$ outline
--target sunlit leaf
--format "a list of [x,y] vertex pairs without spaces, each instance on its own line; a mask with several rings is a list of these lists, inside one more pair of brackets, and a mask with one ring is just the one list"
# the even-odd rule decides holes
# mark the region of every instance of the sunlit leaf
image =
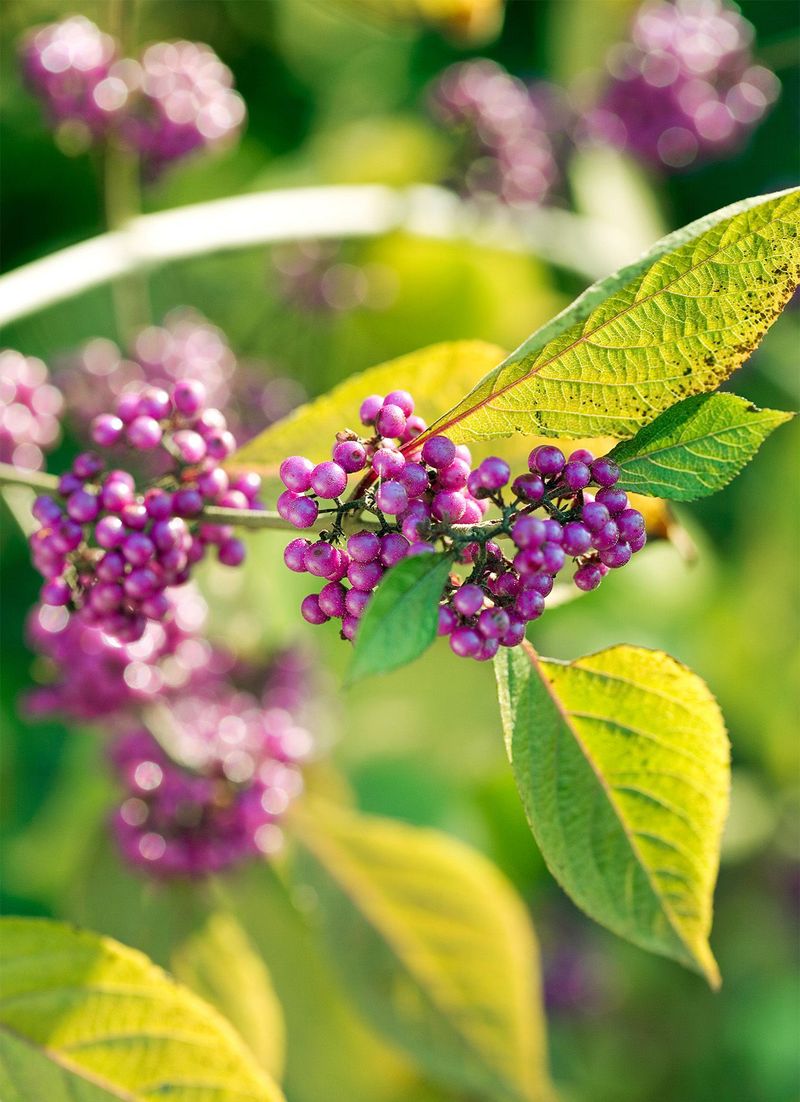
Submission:
[[437,632],[439,603],[452,563],[452,556],[445,553],[425,553],[402,560],[385,575],[366,608],[357,632],[353,659],[347,679],[351,683],[373,674],[388,672],[416,659],[434,642]]
[[515,1102],[548,1098],[536,944],[523,905],[497,870],[480,855],[440,833],[315,804],[306,808],[295,825],[303,851],[299,876],[316,891],[322,924],[335,964],[370,1024],[411,1055],[429,1076],[492,1102]]
[[529,645],[499,653],[496,664],[500,705],[509,758],[532,831],[551,872],[574,901],[598,922],[638,945],[670,957],[703,974],[715,988],[720,974],[708,944],[721,835],[727,809],[730,771],[728,743],[720,710],[703,681],[665,653],[621,645],[566,664],[540,659]]
[[167,1097],[178,1102],[280,1102],[281,1092],[257,1065],[231,1026],[200,999],[176,983],[141,954],[103,937],[48,920],[7,918],[0,923],[0,958],[3,978],[0,1005],[0,1081],[4,1102],[79,1102],[98,1102],[115,1099],[137,1102]]
[[174,951],[171,959],[172,971],[178,979],[222,1013],[235,1028],[265,1070],[277,1081],[281,1079],[284,1061],[285,1033],[282,1011],[265,964],[256,952],[242,927],[232,914],[216,911],[210,915],[202,928],[196,931]]
[[554,436],[608,435],[624,440],[677,401],[692,394],[713,390],[750,355],[800,282],[800,251],[796,229],[800,218],[800,191],[747,200],[716,212],[662,239],[644,258],[591,287],[567,309],[532,336],[427,430],[448,433],[461,443],[518,433]]
[[789,413],[756,407],[744,399],[729,393],[692,396],[670,408],[628,440],[617,445],[610,453],[622,470],[619,487],[672,500],[689,501],[706,496],[727,485],[753,457],[762,443],[773,430],[793,416]]
[[231,468],[255,470],[267,475],[276,473],[283,459],[290,454],[303,454],[317,462],[329,458],[336,432],[346,427],[359,429],[358,411],[363,398],[372,393],[384,394],[393,389],[405,388],[414,395],[417,412],[427,420],[432,420],[478,381],[505,353],[497,346],[479,341],[458,341],[433,345],[351,376],[324,395],[300,407],[287,417],[271,426],[237,452],[227,465]]

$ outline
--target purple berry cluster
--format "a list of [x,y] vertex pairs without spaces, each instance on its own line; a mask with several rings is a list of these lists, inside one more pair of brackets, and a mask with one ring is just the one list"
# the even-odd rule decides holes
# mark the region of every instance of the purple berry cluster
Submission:
[[58,388],[50,383],[48,370],[43,361],[33,357],[26,357],[14,350],[0,351],[0,462],[9,463],[21,469],[34,470],[43,468],[45,453],[53,448],[59,441],[61,433],[59,418],[64,404],[62,395]]
[[646,162],[661,169],[680,170],[700,160],[718,157],[736,149],[777,98],[780,83],[770,70],[752,61],[753,29],[736,8],[718,0],[657,0],[643,5],[635,15],[630,42],[613,50],[608,59],[610,82],[600,102],[586,121],[589,136],[627,149]]
[[59,22],[36,29],[27,36],[21,47],[21,60],[24,76],[29,86],[41,101],[53,126],[73,125],[85,129],[89,136],[99,137],[107,133],[119,118],[128,100],[130,90],[119,64],[118,47],[113,37],[100,31],[98,27],[84,16],[76,15]]
[[181,379],[169,391],[151,387],[121,396],[115,414],[101,414],[92,422],[92,439],[104,449],[124,440],[132,448],[148,452],[161,447],[173,459],[171,474],[144,491],[137,490],[134,478],[124,469],[105,470],[104,460],[94,452],[81,453],[59,481],[57,497],[40,496],[32,509],[41,526],[30,539],[34,564],[46,580],[40,595],[44,604],[82,610],[84,617],[125,643],[141,639],[149,620],[162,620],[173,614],[168,589],[187,583],[193,565],[203,558],[209,546],[216,546],[219,562],[234,567],[244,560],[245,548],[230,526],[204,522],[200,514],[208,503],[235,509],[259,508],[260,477],[244,473],[231,481],[220,464],[236,447],[221,411],[206,405],[204,386],[193,379]]
[[206,684],[227,674],[232,664],[231,656],[209,644],[201,633],[207,611],[205,603],[191,585],[167,591],[171,606],[171,616],[161,621],[149,620],[140,639],[128,643],[106,633],[91,616],[82,611],[70,614],[66,608],[40,604],[31,611],[27,627],[28,645],[40,656],[39,670],[47,669],[47,681],[25,696],[26,714],[36,717],[57,715],[69,721],[88,722],[116,717],[151,702],[165,700],[199,682]]
[[[276,506],[281,516],[301,531],[318,525],[320,517],[330,516],[330,527],[317,539],[295,538],[286,546],[283,557],[288,569],[324,580],[323,588],[302,600],[301,615],[312,625],[340,619],[342,638],[354,639],[361,618],[385,572],[409,555],[438,551],[450,552],[467,577],[451,574],[440,604],[439,633],[449,636],[451,649],[462,657],[491,658],[500,645],[513,646],[522,641],[527,623],[541,616],[557,575],[571,558],[575,565],[574,584],[584,591],[595,589],[609,570],[624,566],[646,541],[644,516],[630,506],[625,492],[615,488],[620,472],[612,460],[579,449],[566,457],[556,445],[540,445],[529,455],[529,471],[511,481],[510,466],[500,457],[487,457],[473,469],[471,453],[443,435],[425,436],[420,445],[415,442],[425,431],[425,421],[414,413],[414,401],[408,392],[399,389],[385,396],[371,395],[361,404],[360,420],[375,431],[367,438],[347,429],[339,433],[330,460],[315,464],[303,456],[290,456],[279,468],[285,489]],[[359,486],[344,500],[350,474],[359,475]],[[509,539],[515,552],[510,557],[500,548],[502,539]],[[485,520],[492,504],[499,516]]]
[[433,116],[453,134],[459,145],[451,181],[457,189],[470,196],[495,198],[513,206],[544,203],[560,178],[555,133],[559,123],[559,113],[552,110],[557,98],[543,89],[531,89],[495,62],[487,59],[476,59],[451,65],[437,78],[430,95],[430,109]]
[[224,333],[195,310],[182,308],[170,312],[161,326],[148,326],[135,336],[128,357],[112,341],[100,338],[88,342],[77,356],[66,361],[55,376],[65,396],[70,415],[80,430],[84,430],[95,415],[113,407],[124,393],[147,385],[168,389],[182,378],[193,378],[205,387],[209,405],[226,409],[229,426],[239,444],[289,412],[305,398],[304,392],[296,381],[268,371],[265,365],[238,361]]
[[83,130],[88,141],[112,136],[140,154],[148,176],[156,176],[164,166],[200,149],[209,149],[229,143],[240,131],[246,114],[243,99],[232,89],[232,73],[206,44],[182,41],[158,43],[147,48],[139,61],[120,57],[119,43],[83,16],[75,16],[33,31],[22,43],[21,60],[27,83],[42,103],[52,124],[58,128],[69,126]]
[[391,269],[379,263],[357,263],[347,257],[345,244],[340,241],[308,240],[276,246],[271,253],[272,267],[275,273],[277,297],[292,309],[302,313],[329,314],[343,313],[360,308],[380,310],[390,307],[396,295],[397,279]]
[[164,878],[208,876],[255,856],[273,855],[283,844],[279,821],[304,786],[300,766],[312,753],[313,741],[307,729],[296,722],[292,713],[273,702],[269,689],[262,700],[231,685],[215,685],[213,693],[182,694],[168,710],[168,729],[163,733],[169,754],[145,727],[131,729],[115,742],[110,757],[127,794],[113,819],[117,840],[125,860],[150,875]]
[[141,74],[138,94],[132,99],[132,108],[124,124],[125,136],[141,154],[150,174],[158,174],[164,166],[200,149],[209,149],[230,143],[240,131],[245,115],[244,101],[232,87],[232,73],[208,45],[185,41],[157,43],[145,50],[141,60]]

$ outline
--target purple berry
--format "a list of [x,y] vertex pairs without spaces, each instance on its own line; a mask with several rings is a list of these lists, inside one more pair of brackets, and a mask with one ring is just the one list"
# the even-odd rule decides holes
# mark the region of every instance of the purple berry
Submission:
[[127,428],[127,439],[132,446],[141,450],[150,450],[158,446],[161,442],[163,432],[157,420],[145,415],[139,415],[132,420]]
[[172,437],[172,444],[177,451],[182,462],[191,465],[195,465],[199,463],[205,458],[207,449],[206,442],[200,434],[187,429],[177,431]]
[[378,558],[381,551],[381,539],[373,533],[368,531],[362,531],[350,536],[347,542],[347,551],[353,561],[364,563],[371,562]]
[[517,614],[525,621],[531,621],[540,617],[544,611],[545,605],[544,596],[538,590],[531,588],[524,588],[517,597],[515,608]]
[[385,396],[383,403],[384,406],[391,405],[397,406],[406,418],[413,414],[415,405],[413,397],[408,391],[402,390],[394,390]]
[[339,464],[332,461],[324,461],[314,467],[311,476],[311,488],[318,496],[327,499],[334,499],[339,497],[345,489],[347,484],[347,474]]
[[102,471],[104,466],[103,460],[97,455],[91,452],[86,452],[78,455],[73,462],[72,467],[73,472],[80,478],[85,479],[92,479]]
[[485,609],[480,613],[477,624],[479,632],[487,639],[500,639],[507,631],[510,625],[509,615],[504,609],[495,607]]
[[590,591],[596,589],[601,583],[603,576],[603,572],[599,563],[594,562],[590,562],[582,565],[577,569],[574,578],[575,585],[580,589],[584,591]]
[[230,487],[229,477],[224,469],[220,467],[214,467],[198,476],[197,483],[198,489],[207,500],[215,501],[225,495]]
[[610,514],[607,508],[600,503],[589,501],[584,504],[581,511],[581,519],[584,525],[593,533],[598,531],[604,527],[610,520]]
[[553,575],[559,572],[563,566],[565,561],[565,554],[563,548],[558,544],[547,542],[542,546],[542,554],[543,558],[542,565],[544,570]]
[[62,516],[62,512],[60,507],[54,499],[48,496],[38,496],[34,501],[31,510],[34,517],[43,525],[50,525],[60,520]]
[[375,422],[377,431],[382,436],[388,438],[400,438],[406,429],[406,418],[399,406],[384,404],[379,411]]
[[637,510],[628,508],[618,514],[615,518],[619,531],[621,540],[630,541],[645,532],[645,520],[643,515]]
[[517,497],[521,500],[533,504],[537,504],[545,497],[545,487],[541,477],[537,474],[530,473],[518,476],[512,484],[512,490]]
[[466,626],[462,626],[454,629],[450,635],[450,647],[455,654],[460,657],[475,657],[480,651],[482,642],[481,637],[475,629]]
[[351,589],[346,593],[345,600],[345,606],[347,613],[354,617],[359,618],[361,617],[372,596],[371,592],[358,589]]
[[136,532],[126,537],[121,547],[124,558],[133,566],[143,566],[151,560],[155,553],[155,545],[149,537],[141,533]]
[[141,415],[152,417],[155,421],[160,421],[168,417],[171,410],[171,402],[169,394],[160,387],[149,387],[140,395],[138,408]]
[[366,425],[373,425],[378,414],[383,405],[384,400],[382,396],[376,395],[371,395],[362,401],[359,411],[359,416],[362,423]]
[[346,473],[357,473],[365,467],[367,458],[366,448],[358,441],[345,441],[337,444],[333,450],[332,458]]
[[619,513],[626,509],[628,505],[628,499],[626,491],[607,487],[599,489],[595,496],[595,500],[606,506],[612,515]]
[[510,467],[505,461],[497,457],[488,457],[481,462],[477,469],[478,478],[481,485],[485,490],[492,492],[500,489],[506,485],[510,478]]
[[460,615],[467,618],[474,616],[482,607],[484,602],[484,594],[479,586],[469,583],[461,586],[454,594],[452,600],[453,606]]
[[69,604],[71,597],[71,592],[67,583],[61,579],[54,579],[45,583],[41,590],[41,602],[47,605],[58,606],[63,606]]
[[388,533],[381,538],[381,543],[380,562],[388,569],[407,556],[410,543],[401,533]]
[[444,524],[457,524],[463,517],[466,507],[466,501],[463,495],[456,491],[442,491],[435,494],[431,506],[432,515]]
[[405,458],[401,453],[392,448],[382,447],[375,452],[372,461],[373,470],[380,478],[385,479],[397,478],[405,467]]
[[618,480],[620,476],[620,472],[619,468],[615,462],[606,456],[595,459],[591,465],[591,472],[594,482],[600,486],[605,487],[609,487],[615,484]]
[[384,572],[379,563],[375,562],[365,563],[351,562],[347,569],[347,577],[353,587],[358,590],[371,591],[380,581]]
[[574,556],[580,556],[589,550],[591,546],[591,532],[582,522],[574,521],[566,524],[563,529],[562,546],[567,555]]
[[172,404],[177,412],[187,417],[193,417],[202,411],[206,403],[207,397],[206,388],[199,380],[191,378],[181,378],[173,385],[171,396]]
[[105,549],[113,549],[121,543],[125,536],[125,527],[121,518],[113,515],[108,515],[101,518],[95,526],[94,537],[98,545]]
[[310,546],[306,551],[303,560],[306,571],[314,576],[328,578],[338,564],[337,550],[331,544],[324,541],[318,541]]
[[539,518],[526,514],[516,516],[511,529],[512,540],[520,549],[540,547],[546,536],[545,523]]
[[315,625],[319,625],[327,622],[329,618],[320,607],[319,598],[316,594],[311,594],[303,599],[300,610],[303,618],[309,623]]
[[593,533],[592,540],[593,547],[599,551],[608,550],[616,544],[619,538],[619,530],[616,523],[611,519],[607,523]]
[[303,529],[312,527],[316,521],[319,513],[319,507],[317,501],[309,497],[295,496],[286,507],[285,518],[296,528]]
[[91,521],[99,514],[99,501],[97,495],[82,489],[73,492],[67,500],[66,506],[68,515],[74,520],[80,523],[87,523]]
[[345,600],[347,591],[340,582],[328,582],[321,590],[319,594],[319,607],[328,616],[334,618],[342,618],[346,612]]
[[564,483],[567,488],[575,492],[579,491],[587,487],[591,481],[591,472],[589,467],[586,463],[570,459],[566,464],[562,473],[562,478]]
[[390,515],[397,515],[404,512],[408,506],[408,495],[403,485],[396,481],[384,481],[379,485],[376,495],[376,505],[384,513]]
[[193,517],[197,516],[202,512],[204,504],[202,495],[196,489],[183,489],[177,491],[173,497],[173,509],[175,514],[179,517]]
[[458,626],[458,619],[453,609],[447,606],[440,605],[438,612],[438,621],[437,634],[440,636],[448,635]]
[[[414,462],[408,462],[400,471],[397,478],[405,488],[410,498],[419,498],[430,488],[430,480],[424,465]],[[457,486],[443,486],[443,488],[460,488]]]
[[532,472],[536,471],[545,476],[559,475],[565,466],[565,456],[559,448],[551,445],[542,445],[533,450],[529,457],[529,467]]
[[243,562],[246,556],[246,549],[244,544],[239,538],[229,538],[220,544],[217,554],[219,562],[224,565],[233,567],[238,566]]
[[641,550],[645,545],[647,541],[647,537],[646,530],[644,530],[637,536],[629,537],[628,542],[632,552],[635,553]]
[[630,546],[625,542],[620,540],[612,548],[601,550],[599,556],[602,563],[609,568],[616,569],[625,566],[630,560],[632,553]]
[[311,489],[311,477],[315,465],[307,458],[300,456],[290,456],[282,462],[279,473],[282,481],[288,490],[298,493],[303,493]]
[[422,458],[429,466],[439,469],[449,466],[456,457],[456,446],[449,438],[441,435],[436,435],[427,439],[422,447]]
[[501,639],[500,644],[505,647],[513,647],[519,645],[525,637],[526,625],[524,619],[513,615],[510,618],[509,627]]

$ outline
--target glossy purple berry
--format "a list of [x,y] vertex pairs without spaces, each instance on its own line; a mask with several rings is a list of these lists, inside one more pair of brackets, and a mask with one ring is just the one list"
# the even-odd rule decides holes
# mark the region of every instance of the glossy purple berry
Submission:
[[198,490],[189,488],[178,490],[173,497],[173,510],[178,517],[196,517],[202,512],[204,504],[202,496]]
[[579,461],[571,460],[566,463],[562,473],[562,478],[566,487],[574,492],[577,492],[587,487],[591,481],[591,472],[589,466],[585,463]]
[[206,403],[207,397],[206,389],[201,381],[191,378],[181,378],[173,385],[171,397],[173,406],[177,412],[187,417],[193,417],[202,411]]
[[125,527],[122,519],[118,516],[108,515],[98,520],[94,530],[94,538],[98,545],[105,549],[112,549],[120,545],[125,536]]
[[332,458],[346,473],[355,473],[365,468],[367,457],[366,448],[358,441],[344,441],[334,446]]
[[127,439],[132,446],[141,450],[150,450],[158,446],[161,442],[163,434],[161,427],[155,419],[146,415],[139,415],[132,420],[127,428]]
[[453,609],[445,605],[440,605],[438,611],[438,619],[437,634],[440,636],[448,635],[458,626],[458,619]]
[[534,517],[528,514],[517,515],[512,525],[511,532],[513,542],[520,548],[532,548],[539,547],[544,541],[546,537],[546,530],[544,521],[538,517]]
[[321,609],[318,595],[314,594],[310,594],[302,600],[300,611],[303,618],[309,623],[315,625],[319,625],[328,622],[329,618],[325,612]]
[[454,594],[452,600],[453,606],[460,615],[469,618],[473,616],[482,608],[484,601],[484,594],[480,587],[472,583],[468,583],[461,586]]
[[474,657],[480,652],[482,640],[480,634],[474,629],[466,626],[462,626],[454,629],[450,635],[450,646],[455,655],[462,657]]
[[565,561],[565,554],[561,545],[549,542],[546,542],[542,548],[542,565],[543,569],[552,575],[558,573],[563,566]]
[[[404,486],[410,499],[422,496],[430,487],[430,479],[424,466],[416,462],[408,462],[402,468],[397,476],[398,481]],[[457,486],[442,486],[449,489],[460,488]],[[452,465],[444,470],[449,471]]]
[[303,493],[311,489],[311,476],[314,470],[314,464],[308,459],[302,456],[290,456],[282,462],[279,473],[281,480],[288,490],[298,493]]
[[536,590],[531,588],[524,588],[518,596],[516,601],[515,608],[517,613],[523,620],[528,621],[534,620],[541,616],[544,611],[545,605],[544,596]]
[[630,560],[632,553],[630,545],[620,539],[615,545],[608,549],[601,550],[599,556],[601,563],[612,569],[620,568],[626,565]]
[[389,568],[395,565],[407,555],[410,544],[408,540],[400,533],[388,533],[381,538],[380,561],[384,567]]
[[311,476],[311,488],[318,496],[327,499],[334,499],[339,497],[345,489],[347,484],[347,474],[339,464],[332,461],[325,461],[314,466]]
[[411,394],[405,390],[394,390],[386,395],[383,404],[384,406],[391,405],[398,407],[406,418],[413,414],[415,406],[414,400]]
[[562,547],[566,554],[575,557],[585,554],[590,549],[592,536],[586,525],[578,521],[571,521],[564,526],[562,538]]
[[381,539],[374,533],[367,531],[361,531],[350,536],[347,542],[347,551],[353,561],[364,563],[371,562],[377,559],[381,552]]
[[319,607],[328,616],[332,618],[342,618],[346,612],[345,600],[347,591],[340,582],[328,582],[321,590],[319,594]]
[[598,531],[604,527],[610,520],[610,514],[607,508],[600,503],[591,501],[584,504],[581,511],[581,519],[584,525],[593,533]]
[[347,578],[356,590],[370,591],[376,587],[383,575],[383,569],[378,562],[363,563],[351,562],[347,569]]
[[441,435],[436,435],[427,439],[422,447],[422,459],[430,466],[438,469],[448,467],[456,457],[456,446],[449,438]]
[[599,563],[591,562],[582,565],[577,569],[574,578],[574,582],[577,587],[584,591],[590,591],[596,589],[601,583],[603,576],[603,572]]
[[431,505],[431,510],[434,517],[445,524],[457,524],[462,520],[466,507],[466,500],[461,493],[454,491],[440,491],[434,495]]
[[647,541],[647,537],[646,530],[644,530],[637,536],[629,537],[628,542],[632,552],[635,553],[641,550],[645,545]]
[[371,395],[364,399],[359,410],[359,416],[362,423],[366,425],[373,425],[380,410],[383,405],[384,401],[383,397],[378,395]]
[[50,525],[61,519],[62,515],[61,508],[53,498],[45,495],[37,497],[33,503],[31,511],[34,518],[44,525]]
[[72,493],[67,500],[67,513],[72,519],[80,523],[87,523],[91,521],[99,514],[99,501],[98,496],[82,489]]
[[54,579],[45,583],[41,590],[40,596],[43,604],[57,606],[63,606],[69,604],[71,597],[71,592],[68,584],[62,579]]
[[510,625],[509,615],[504,609],[495,607],[485,609],[479,614],[477,625],[479,631],[484,638],[491,639],[499,639],[503,637]]
[[619,538],[619,531],[617,525],[613,520],[609,520],[605,525],[593,532],[592,539],[592,546],[599,551],[608,550],[616,544]]
[[286,506],[284,518],[296,528],[303,529],[312,527],[316,521],[319,513],[319,507],[317,501],[309,497],[294,496]]
[[119,417],[111,414],[101,414],[93,419],[90,429],[90,435],[93,442],[102,447],[109,448],[118,443],[122,437],[124,429],[124,423]]
[[373,470],[380,478],[385,479],[397,478],[404,469],[406,462],[404,456],[394,448],[382,447],[375,452],[372,461]]
[[378,412],[375,423],[378,433],[382,436],[388,438],[398,438],[402,436],[406,428],[406,417],[399,406],[384,404]]
[[302,573],[306,570],[304,558],[306,551],[311,545],[310,541],[302,538],[295,538],[285,547],[283,555],[285,565],[294,572]]
[[195,465],[199,463],[205,458],[207,449],[206,442],[200,434],[188,429],[183,429],[173,434],[172,443],[182,462],[191,465]]
[[142,533],[135,532],[125,538],[121,546],[123,556],[133,566],[143,566],[151,560],[155,553],[155,545],[150,538]]
[[514,494],[521,500],[533,504],[537,504],[542,501],[545,495],[545,487],[542,478],[537,474],[530,473],[521,475],[514,479],[511,487]]
[[560,474],[565,464],[565,456],[559,448],[551,445],[542,445],[533,450],[529,457],[529,467],[532,472],[537,471],[544,476],[551,476]]
[[638,510],[632,509],[625,509],[616,516],[615,520],[618,527],[621,540],[630,541],[640,536],[645,530],[645,521],[644,517]]
[[628,500],[627,493],[623,490],[617,489],[610,487],[603,487],[595,494],[595,500],[606,506],[612,515],[619,513],[626,509],[628,505]]
[[347,591],[345,598],[345,607],[348,614],[356,618],[360,618],[370,600],[372,595],[371,591],[356,589],[351,589]]
[[240,565],[244,560],[246,556],[246,549],[244,543],[239,539],[234,537],[226,540],[220,544],[217,554],[219,562],[224,565],[234,567]]
[[376,505],[383,513],[394,516],[404,512],[409,504],[407,491],[399,481],[383,481],[379,486],[376,493]]
[[505,461],[497,457],[488,457],[481,462],[477,469],[478,478],[481,485],[485,490],[492,492],[499,490],[507,484],[510,478],[510,467]]
[[600,486],[605,487],[613,486],[618,480],[620,476],[619,466],[605,455],[593,461],[591,465],[591,472],[594,482]]

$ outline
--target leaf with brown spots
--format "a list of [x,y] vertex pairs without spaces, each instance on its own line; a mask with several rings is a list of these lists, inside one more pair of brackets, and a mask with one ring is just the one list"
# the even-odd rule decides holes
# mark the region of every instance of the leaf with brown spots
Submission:
[[708,216],[664,238],[642,259],[596,284],[489,373],[464,398],[430,426],[425,435],[444,432],[462,443],[516,434],[555,436],[608,436],[625,440],[681,398],[716,389],[752,352],[800,283],[800,190],[742,201]]

